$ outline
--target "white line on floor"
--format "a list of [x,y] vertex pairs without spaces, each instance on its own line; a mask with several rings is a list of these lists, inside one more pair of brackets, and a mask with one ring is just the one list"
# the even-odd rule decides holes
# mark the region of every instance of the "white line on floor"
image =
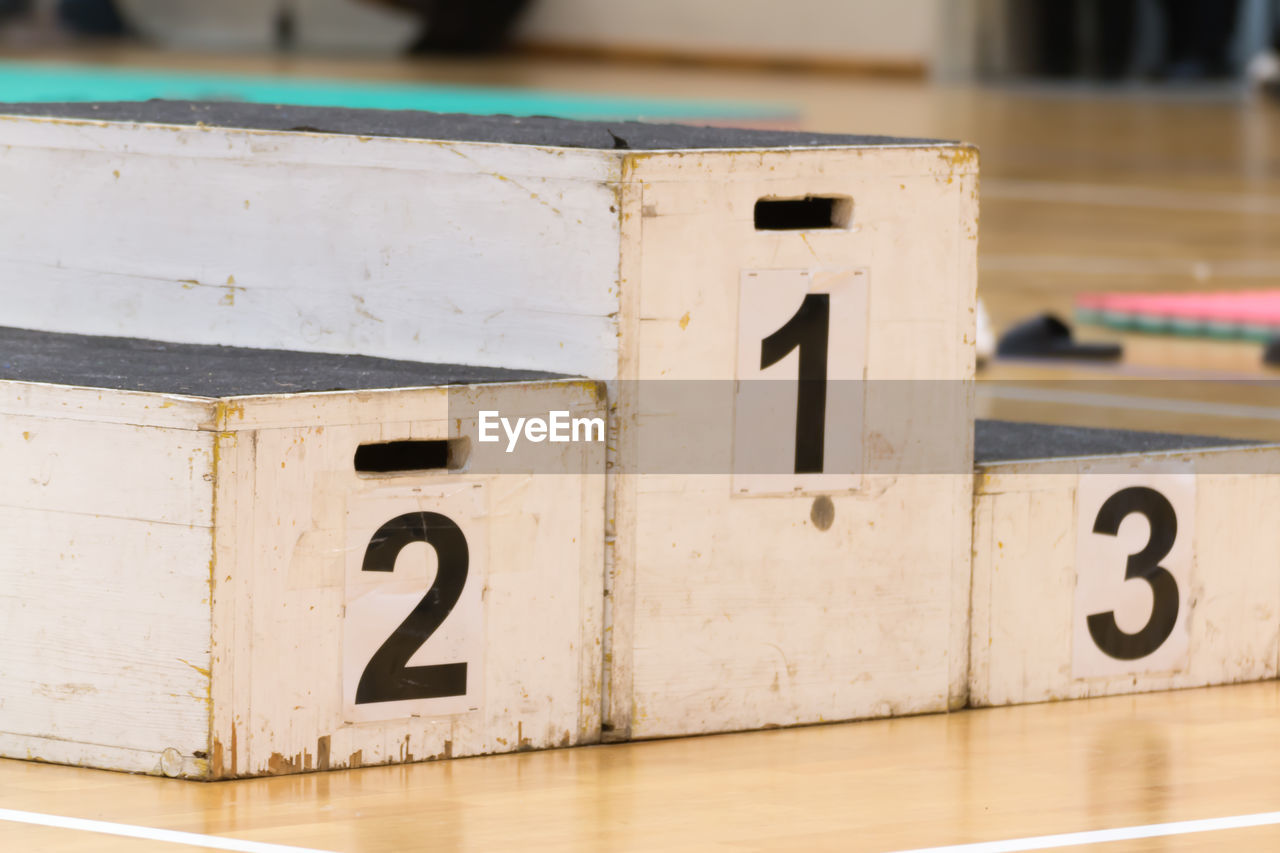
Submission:
[[1117,841],[1221,831],[1280,824],[1280,811],[1256,814],[1090,831],[989,842],[984,842],[898,851],[895,853],[1016,853],[1024,851],[1108,843]]
[[1268,259],[1225,259],[1213,261],[1171,257],[1153,258],[1102,256],[1058,255],[984,254],[980,260],[981,271],[990,273],[1067,274],[1074,276],[1155,276],[1186,277],[1199,282],[1207,282],[1219,279],[1261,279],[1272,281],[1280,277],[1280,262]]
[[0,821],[14,822],[55,828],[111,835],[243,853],[328,853],[320,850],[169,830],[30,812],[0,809]]
[[979,383],[977,393],[979,398],[1068,405],[1095,408],[1115,408],[1231,418],[1266,420],[1280,420],[1280,407],[1145,397],[1134,395],[1068,391],[1021,387],[992,387]]
[[1009,179],[987,179],[982,182],[982,199],[1017,200],[1060,204],[1071,203],[1087,205],[1212,212],[1247,215],[1280,215],[1280,201],[1273,195],[1258,193],[1239,193],[1207,192],[1131,186]]

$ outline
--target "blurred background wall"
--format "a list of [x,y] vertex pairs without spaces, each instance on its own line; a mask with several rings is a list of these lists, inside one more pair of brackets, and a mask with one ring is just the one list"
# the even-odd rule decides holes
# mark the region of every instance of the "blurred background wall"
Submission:
[[[619,0],[536,0],[516,33],[517,40],[531,45],[709,56],[767,58],[784,62],[844,65],[962,79],[1036,75],[1125,78],[1158,75],[1168,70],[1171,9],[1193,31],[1202,31],[1229,17],[1227,73],[1235,75],[1268,44],[1275,21],[1275,0],[973,0],[709,0],[653,0],[640,4]],[[1051,68],[1054,51],[1058,65]]]
[[619,0],[535,0],[516,34],[519,41],[531,44],[724,57],[731,58],[760,57],[786,61],[878,66],[888,69],[923,72],[933,64],[942,45],[942,25],[948,5],[969,6],[969,0],[719,0],[647,0],[641,4]]
[[[692,62],[832,67],[947,80],[1047,77],[1112,80],[1188,80],[1235,77],[1276,38],[1280,0],[786,0],[315,0],[0,0],[0,21],[60,20],[81,32],[107,32],[104,22],[117,21],[117,31],[170,47],[226,51],[288,49],[335,53],[488,49],[509,44],[533,51],[679,59]],[[10,45],[28,37],[22,34],[0,40]]]

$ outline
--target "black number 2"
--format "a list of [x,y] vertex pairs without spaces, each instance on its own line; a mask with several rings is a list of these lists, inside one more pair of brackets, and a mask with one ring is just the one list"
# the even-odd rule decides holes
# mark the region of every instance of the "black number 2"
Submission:
[[466,538],[456,523],[439,513],[416,512],[400,516],[382,525],[373,536],[366,550],[362,571],[393,572],[397,555],[408,545],[415,542],[427,542],[436,550],[439,568],[434,583],[409,615],[381,646],[366,665],[357,687],[355,704],[426,699],[466,694],[467,666],[466,662],[410,667],[406,663],[445,620],[461,596],[468,574],[469,553]]
[[830,314],[830,294],[808,294],[797,311],[786,324],[763,340],[761,350],[761,370],[765,369],[779,362],[797,348],[800,350],[795,443],[795,474],[823,473]]
[[1111,657],[1127,661],[1137,660],[1152,654],[1166,641],[1173,631],[1179,611],[1179,591],[1173,574],[1157,564],[1172,551],[1177,535],[1177,518],[1173,505],[1160,493],[1147,487],[1130,487],[1117,492],[1103,504],[1096,518],[1093,530],[1095,534],[1116,536],[1123,520],[1133,514],[1143,515],[1150,524],[1150,538],[1143,550],[1128,557],[1125,580],[1141,579],[1151,587],[1153,595],[1152,613],[1146,625],[1135,634],[1124,633],[1117,625],[1113,611],[1089,615],[1087,619],[1088,630],[1098,648]]

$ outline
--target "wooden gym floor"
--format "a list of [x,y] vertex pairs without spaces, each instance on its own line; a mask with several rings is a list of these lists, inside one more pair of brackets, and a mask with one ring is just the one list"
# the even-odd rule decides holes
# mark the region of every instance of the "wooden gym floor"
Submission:
[[[107,821],[325,851],[688,851],[892,851],[1262,813],[1280,806],[1280,777],[1274,771],[1280,739],[1280,684],[1265,684],[964,712],[956,714],[524,754],[241,782],[205,784],[0,761],[0,801],[2,808]],[[0,823],[4,849],[15,851],[157,851],[182,847],[67,829]],[[1280,825],[1109,843],[1098,850],[1280,850]]]
[[[1280,777],[1274,771],[1280,739],[1280,684],[1265,684],[967,712],[950,715],[560,751],[211,785],[0,761],[0,847],[6,850],[77,851],[217,849],[274,852],[282,846],[345,853],[412,850],[752,851],[783,850],[895,851],[1014,839],[1010,844],[979,844],[974,853],[1070,846],[1110,850],[1280,850]],[[675,97],[744,98],[793,103],[806,129],[964,138],[983,150],[981,292],[998,327],[1046,309],[1069,315],[1074,292],[1104,289],[1198,289],[1276,286],[1280,277],[1280,106],[1222,90],[1190,92],[1019,88],[955,88],[804,73],[613,65],[526,58],[483,62],[386,63],[173,56],[125,50],[95,57],[120,64],[456,82]],[[1244,381],[1263,377],[1258,346],[1136,340],[1124,365],[1106,369],[995,363],[980,397],[985,413],[1027,419],[1280,439],[1280,398]],[[1221,818],[1218,823],[1122,831],[1126,828]],[[72,818],[123,825],[116,837]],[[206,836],[155,840],[157,829]],[[1031,837],[1086,832],[1051,844]],[[1116,389],[1137,378],[1131,394]]]

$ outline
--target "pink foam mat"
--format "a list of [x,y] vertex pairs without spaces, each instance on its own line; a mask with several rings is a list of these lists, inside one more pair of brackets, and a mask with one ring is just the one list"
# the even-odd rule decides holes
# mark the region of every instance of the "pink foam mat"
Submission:
[[1149,318],[1164,318],[1175,320],[1234,323],[1247,325],[1280,326],[1280,290],[1252,290],[1229,292],[1144,293],[1122,292],[1083,294],[1076,299],[1076,307],[1081,311]]

